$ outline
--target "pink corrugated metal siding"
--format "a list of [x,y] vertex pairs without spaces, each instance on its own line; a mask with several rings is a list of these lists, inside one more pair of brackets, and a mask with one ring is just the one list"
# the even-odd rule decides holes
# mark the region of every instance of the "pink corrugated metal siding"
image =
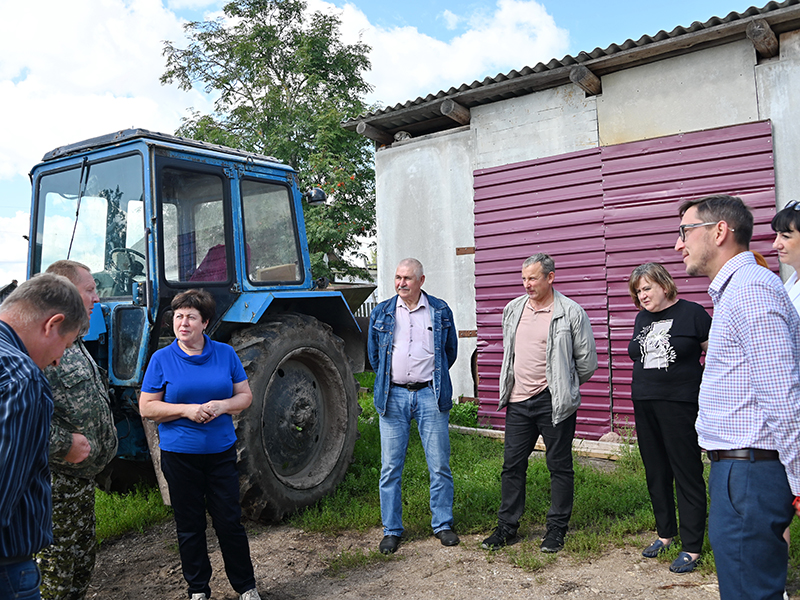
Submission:
[[582,386],[582,406],[578,414],[577,437],[596,439],[614,425],[634,425],[630,392],[631,363],[626,354],[636,312],[627,291],[627,279],[633,267],[647,261],[663,262],[675,277],[682,297],[710,307],[705,277],[687,278],[679,255],[674,251],[678,225],[677,208],[683,200],[713,193],[729,193],[742,196],[753,209],[756,221],[753,248],[763,253],[776,271],[778,262],[771,250],[772,232],[769,226],[775,207],[771,128],[768,121],[596,149],[475,172],[475,253],[480,419],[499,428],[504,427],[504,414],[497,412],[499,371],[502,358],[501,316],[505,303],[524,292],[520,280],[521,262],[538,251],[548,252],[556,260],[556,288],[582,305],[589,315],[597,343],[600,368],[590,382]]
[[740,196],[753,210],[756,223],[752,248],[765,254],[773,267],[777,269],[777,260],[771,250],[772,233],[769,223],[775,211],[773,160],[770,122],[759,122],[745,125],[679,135],[603,148],[602,164],[605,216],[610,344],[611,352],[613,420],[616,426],[633,425],[633,411],[630,395],[632,364],[626,353],[636,312],[628,292],[627,280],[633,268],[645,262],[656,261],[664,264],[676,280],[681,297],[700,303],[711,311],[711,303],[706,291],[709,283],[706,277],[687,277],[680,255],[673,248],[676,241],[678,224],[677,209],[684,200],[716,193],[728,193]]
[[521,284],[521,264],[525,258],[540,251],[550,253],[556,261],[556,288],[581,304],[589,315],[597,341],[601,367],[589,383],[582,387],[583,404],[578,414],[578,436],[594,439],[610,428],[607,308],[600,152],[597,148],[565,156],[549,158],[475,172],[475,217],[477,322],[478,326],[480,419],[500,428],[504,427],[504,413],[497,412],[500,367],[503,353],[501,322],[503,307],[512,299],[525,292]]

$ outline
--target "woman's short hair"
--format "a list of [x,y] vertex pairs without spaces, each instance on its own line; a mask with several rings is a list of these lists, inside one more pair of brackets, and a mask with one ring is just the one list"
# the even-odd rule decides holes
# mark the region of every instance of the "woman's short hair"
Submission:
[[791,201],[781,210],[776,213],[771,222],[771,226],[774,232],[787,233],[793,230],[800,231],[800,204],[796,201]]
[[637,291],[640,279],[644,277],[654,284],[658,285],[664,289],[667,299],[672,300],[677,296],[678,290],[676,285],[672,277],[663,265],[651,262],[640,265],[634,269],[629,278],[629,293],[637,309],[642,309],[638,296]]
[[203,322],[208,322],[214,317],[216,310],[216,304],[214,299],[208,292],[198,289],[190,289],[176,295],[171,302],[171,308],[173,312],[183,308],[195,308],[199,313]]

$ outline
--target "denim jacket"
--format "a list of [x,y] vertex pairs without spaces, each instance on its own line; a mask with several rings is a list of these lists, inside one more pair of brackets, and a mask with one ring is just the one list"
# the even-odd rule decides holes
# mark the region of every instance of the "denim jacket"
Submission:
[[[368,341],[368,353],[370,362],[376,373],[374,388],[374,404],[381,417],[385,414],[391,379],[392,351],[397,295],[381,303],[373,309],[370,318]],[[457,336],[452,312],[445,302],[426,293],[434,336],[434,360],[433,389],[441,413],[452,409],[452,385],[449,374],[449,369],[455,362],[457,355]]]
[[[554,289],[554,302],[546,349],[546,376],[552,399],[552,413],[553,425],[557,425],[576,411],[581,403],[579,386],[589,380],[598,366],[595,341],[588,316],[579,304]],[[514,355],[516,331],[529,296],[525,294],[509,302],[504,309],[502,323],[504,353],[500,376],[499,411],[508,404],[514,384]]]

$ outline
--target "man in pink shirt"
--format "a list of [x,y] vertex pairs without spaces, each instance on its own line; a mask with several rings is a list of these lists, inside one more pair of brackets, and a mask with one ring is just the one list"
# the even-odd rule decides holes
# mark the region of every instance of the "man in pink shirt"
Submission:
[[452,312],[445,302],[422,291],[425,278],[422,265],[417,259],[409,258],[399,262],[395,277],[397,295],[379,304],[371,313],[368,340],[369,359],[376,373],[374,389],[374,403],[379,415],[382,466],[379,486],[384,536],[378,548],[384,554],[394,553],[398,549],[403,531],[402,518],[401,482],[412,419],[416,419],[430,474],[430,503],[433,534],[446,546],[458,545],[459,539],[453,530],[453,480],[450,468],[449,413],[452,406],[452,387],[449,371],[457,356],[457,336]]
[[578,304],[554,289],[555,268],[553,259],[547,254],[539,253],[525,260],[522,267],[522,280],[526,293],[510,302],[504,309],[502,322],[504,354],[500,377],[499,410],[506,407],[506,421],[500,505],[497,528],[482,544],[482,548],[494,550],[516,541],[520,518],[525,508],[525,491],[528,460],[540,434],[546,446],[546,460],[551,480],[551,505],[547,515],[546,532],[541,545],[542,552],[557,552],[563,548],[573,503],[574,475],[572,464],[572,443],[580,399],[579,386],[590,379],[597,367],[596,347],[588,316]]

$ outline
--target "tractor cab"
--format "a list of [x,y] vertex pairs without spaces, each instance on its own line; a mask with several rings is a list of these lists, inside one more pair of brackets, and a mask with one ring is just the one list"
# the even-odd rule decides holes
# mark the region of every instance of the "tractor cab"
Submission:
[[[108,370],[112,385],[139,385],[149,354],[171,336],[171,326],[160,323],[172,297],[184,289],[201,288],[211,292],[217,303],[217,315],[208,330],[220,329],[223,339],[242,322],[252,323],[266,311],[265,298],[275,291],[306,294],[313,288],[300,199],[293,170],[274,159],[142,130],[130,130],[53,150],[31,172],[34,191],[28,277],[42,271],[55,260],[68,258],[88,265],[95,279],[102,310],[97,312],[86,340],[99,343],[97,361]],[[228,314],[241,297],[258,298],[258,313],[242,319],[243,304]],[[357,331],[357,326],[347,323],[347,305],[340,301],[338,321]]]

